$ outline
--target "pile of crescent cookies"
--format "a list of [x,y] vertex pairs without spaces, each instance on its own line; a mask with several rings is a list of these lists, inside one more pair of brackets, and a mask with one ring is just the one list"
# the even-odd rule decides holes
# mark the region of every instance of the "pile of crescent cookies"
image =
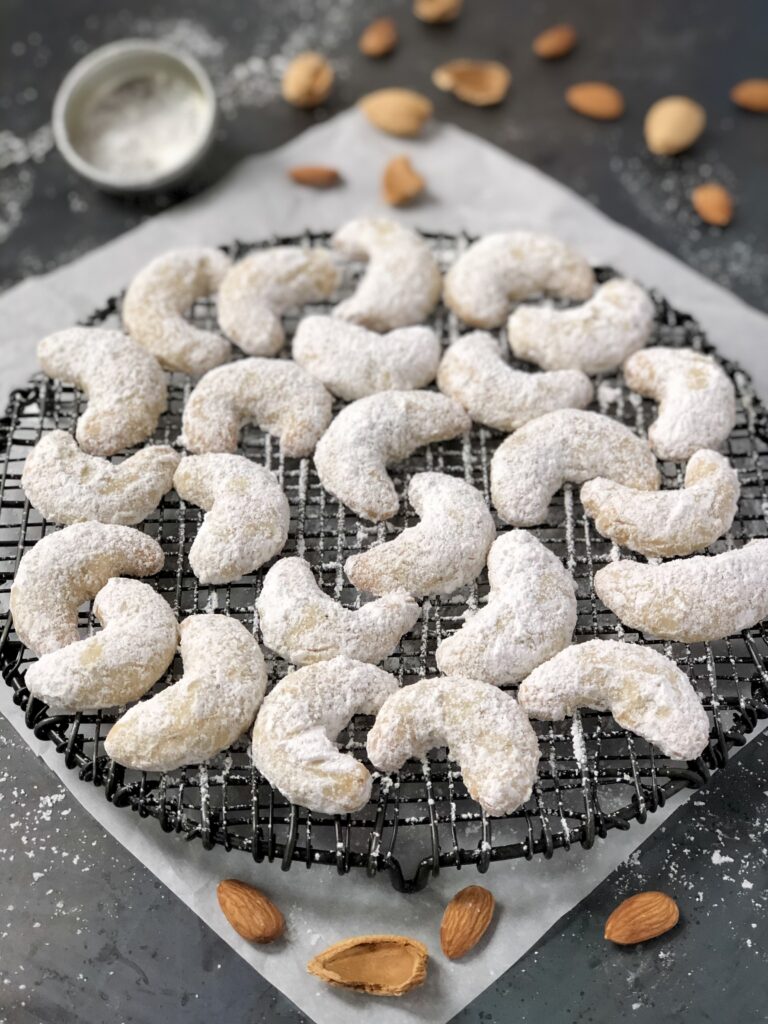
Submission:
[[[252,728],[251,755],[257,770],[290,801],[322,814],[356,813],[370,798],[373,778],[365,764],[337,746],[337,737],[357,713],[376,717],[365,741],[369,762],[386,774],[442,745],[460,766],[468,792],[490,816],[509,814],[530,798],[540,749],[530,719],[561,720],[583,707],[602,711],[673,759],[696,760],[709,742],[709,719],[685,672],[652,646],[599,638],[572,645],[577,618],[576,583],[559,558],[527,529],[546,522],[551,499],[566,483],[581,485],[582,506],[617,555],[594,575],[596,597],[628,627],[658,641],[714,641],[751,627],[768,615],[768,540],[689,559],[729,532],[740,493],[737,473],[721,452],[736,421],[733,383],[714,358],[688,348],[650,347],[656,307],[642,287],[622,277],[598,284],[586,258],[555,238],[522,230],[488,235],[463,250],[443,278],[431,247],[418,233],[388,219],[360,217],[340,228],[328,248],[285,246],[257,250],[235,262],[216,248],[186,248],[159,255],[133,279],[122,305],[124,332],[85,327],[63,330],[40,341],[38,355],[44,373],[82,390],[88,401],[74,432],[46,432],[26,460],[22,481],[26,496],[47,521],[60,525],[24,555],[11,589],[15,633],[36,657],[24,676],[29,693],[65,713],[128,705],[106,736],[106,754],[130,769],[165,772],[214,757]],[[490,498],[455,474],[420,472],[411,477],[407,498],[419,522],[347,558],[343,571],[364,598],[353,610],[322,591],[305,559],[279,556],[292,528],[290,503],[273,473],[237,452],[241,428],[250,423],[278,438],[284,457],[309,460],[324,490],[360,518],[379,524],[399,512],[399,497],[388,470],[423,445],[463,436],[474,422],[507,434],[491,458]],[[258,639],[235,618],[200,611],[179,621],[164,596],[138,578],[159,573],[165,557],[157,541],[137,528],[171,490],[206,513],[188,555],[190,569],[204,585],[226,585],[275,560],[265,573],[254,615],[265,647],[296,667],[267,693],[267,672]],[[487,565],[489,598],[436,648],[438,675],[405,686],[379,666],[421,616],[420,600],[473,584]],[[609,416],[586,410],[594,398],[592,375],[620,371],[628,389],[659,404],[646,439]],[[116,463],[108,458],[151,439],[167,403],[166,370],[193,377],[178,447],[150,443]],[[308,303],[333,300],[348,260],[367,262],[353,292],[326,315],[300,319],[288,356],[282,316]],[[426,321],[441,298],[467,331],[446,347]],[[199,329],[188,317],[195,300],[214,298],[220,331]],[[661,490],[657,459],[685,463],[684,487]],[[78,631],[78,608],[90,600],[101,629],[86,637]],[[180,646],[183,676],[141,700],[164,675]],[[504,325],[510,352],[530,369],[514,369],[496,331]],[[333,396],[347,403],[333,416]],[[620,558],[619,547],[645,557]]]

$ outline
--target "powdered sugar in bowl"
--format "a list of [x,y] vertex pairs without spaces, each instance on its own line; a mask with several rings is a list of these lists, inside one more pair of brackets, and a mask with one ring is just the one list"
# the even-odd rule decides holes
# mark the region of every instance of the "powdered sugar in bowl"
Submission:
[[83,176],[105,190],[132,192],[153,190],[179,181],[199,162],[212,141],[216,115],[216,101],[211,82],[201,65],[193,58],[169,46],[146,40],[124,40],[97,49],[72,68],[59,89],[53,108],[53,128],[57,146],[68,163]]

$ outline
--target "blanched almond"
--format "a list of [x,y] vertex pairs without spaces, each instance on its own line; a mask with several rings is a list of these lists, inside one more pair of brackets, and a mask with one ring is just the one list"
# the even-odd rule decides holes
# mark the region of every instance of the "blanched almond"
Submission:
[[674,900],[664,893],[652,891],[637,894],[622,902],[611,914],[606,922],[604,935],[605,939],[621,945],[635,944],[664,934],[676,925],[679,919],[679,909]]
[[768,113],[768,78],[752,78],[744,80],[733,87],[730,92],[730,97],[733,103],[742,108],[757,113]]
[[368,935],[350,938],[334,944],[313,958],[307,965],[307,970],[312,974],[331,984],[380,996],[398,996],[423,983],[426,977],[428,954],[426,947],[422,943],[404,936],[390,935]]
[[695,188],[691,196],[692,204],[696,212],[703,221],[709,224],[724,227],[731,222],[733,214],[733,201],[731,195],[723,186],[716,183],[706,183]]
[[442,919],[440,934],[441,947],[448,959],[457,959],[469,952],[481,939],[491,922],[495,906],[494,896],[486,889],[476,885],[471,885],[457,892],[447,906]]
[[319,105],[329,96],[334,80],[334,71],[326,59],[319,52],[307,51],[296,56],[285,69],[282,80],[282,95],[286,101],[297,107],[309,109]]
[[691,147],[701,135],[706,125],[706,112],[700,104],[685,96],[669,96],[658,101],[649,108],[644,121],[644,133],[647,146],[652,153],[659,155],[675,155],[684,151]]
[[571,25],[566,23],[560,23],[545,30],[535,37],[532,44],[532,49],[535,55],[544,60],[550,60],[562,58],[572,52],[577,42],[577,36],[575,28]]
[[392,206],[400,206],[405,205],[417,198],[425,189],[425,180],[414,168],[409,158],[405,155],[401,155],[392,159],[385,168],[382,179],[382,190],[385,201]]
[[222,911],[227,920],[241,936],[249,941],[262,944],[269,943],[281,936],[284,930],[284,918],[280,911],[263,892],[243,882],[233,879],[229,879],[221,881],[217,888],[217,898]]
[[620,91],[608,83],[596,81],[589,81],[572,85],[566,90],[565,98],[569,107],[578,113],[590,118],[600,120],[615,120],[623,115],[625,108],[624,98]]
[[457,18],[463,8],[463,0],[414,0],[413,11],[417,18],[428,23],[446,23],[451,22]]
[[326,188],[331,187],[339,183],[341,179],[339,172],[334,168],[323,165],[302,165],[289,168],[289,175],[294,182],[306,186],[318,188]]
[[398,136],[412,137],[420,134],[424,124],[432,116],[433,108],[431,101],[419,93],[412,90],[400,88],[384,88],[366,95],[359,102],[359,106],[369,121],[382,131]]
[[364,30],[359,39],[358,46],[361,52],[367,56],[376,58],[384,56],[392,52],[398,43],[398,32],[396,24],[392,18],[382,17],[373,22]]
[[458,98],[472,105],[479,106],[495,105],[503,100],[507,93],[511,82],[511,74],[505,66],[495,61],[477,61],[465,59],[458,59],[440,66],[432,72],[433,85],[442,90],[451,92]]

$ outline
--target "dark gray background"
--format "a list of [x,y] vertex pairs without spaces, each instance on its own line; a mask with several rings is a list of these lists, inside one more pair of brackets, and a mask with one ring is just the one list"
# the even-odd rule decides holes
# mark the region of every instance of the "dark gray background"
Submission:
[[[768,7],[763,0],[675,2],[469,0],[461,21],[445,29],[423,26],[410,17],[409,4],[364,0],[159,0],[137,0],[128,7],[94,0],[2,0],[0,15],[0,288],[72,259],[216,178],[243,155],[276,146],[319,118],[330,116],[373,88],[389,84],[417,87],[434,97],[438,115],[472,129],[568,184],[610,214],[763,309],[768,309],[768,119],[735,110],[727,99],[729,86],[745,76],[768,74]],[[766,916],[768,794],[768,739],[759,738],[501,979],[457,1018],[463,1022],[569,1022],[768,1021],[768,923]],[[87,816],[2,720],[0,727],[0,1024],[165,1024],[295,1022],[305,1019]],[[223,107],[218,146],[193,183],[176,195],[129,201],[100,195],[75,176],[49,146],[48,115],[58,81],[78,57],[103,42],[129,35],[160,36],[192,49],[212,73]],[[683,922],[672,935],[626,951],[606,946],[601,936],[604,918],[623,896],[644,888],[664,888],[680,901]],[[693,95],[707,107],[710,127],[692,152],[679,159],[655,159],[644,151],[640,125],[649,102],[672,91]],[[458,56],[491,57],[507,62],[515,75],[510,98],[497,110],[477,111],[431,89],[428,74],[437,63]],[[275,93],[285,58],[309,46],[324,50],[338,67],[339,82],[329,106],[312,114],[289,109]],[[610,79],[627,95],[628,115],[615,125],[593,124],[565,110],[561,94],[566,84],[589,78]],[[725,231],[701,226],[686,198],[694,185],[711,177],[725,183],[737,197],[737,220]],[[535,32],[564,17],[575,22],[583,39],[577,52],[559,64],[542,66],[528,51]],[[403,42],[395,55],[376,64],[356,53],[358,31],[373,17],[389,11],[397,17]]]

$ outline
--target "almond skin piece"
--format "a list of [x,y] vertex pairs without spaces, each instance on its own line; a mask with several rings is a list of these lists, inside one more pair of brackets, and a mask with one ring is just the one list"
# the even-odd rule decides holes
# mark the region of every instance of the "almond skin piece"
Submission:
[[382,192],[385,200],[389,205],[396,206],[406,205],[418,197],[424,190],[426,184],[424,179],[414,168],[409,158],[405,154],[393,158],[386,166],[382,178]]
[[577,43],[577,34],[575,29],[571,24],[561,23],[548,28],[535,37],[532,44],[532,51],[539,58],[545,60],[553,60],[563,58],[572,52]]
[[420,134],[424,124],[432,116],[433,106],[429,99],[415,91],[401,88],[384,88],[371,93],[361,98],[359,105],[363,113],[374,126],[389,134],[406,137],[414,137]]
[[271,943],[283,934],[285,922],[282,914],[263,892],[243,882],[233,879],[227,879],[220,882],[217,888],[218,901],[223,914],[239,935],[251,942],[262,944]]
[[454,21],[461,12],[463,5],[463,0],[414,0],[413,13],[421,21],[433,24],[444,24]]
[[374,58],[379,58],[387,55],[395,49],[399,38],[396,24],[392,18],[382,17],[371,23],[362,33],[358,42],[358,48],[364,55]]
[[734,104],[749,111],[757,113],[768,113],[768,78],[751,78],[743,81],[733,86],[730,92],[730,98]]
[[511,74],[505,66],[495,61],[478,61],[463,59],[458,59],[439,66],[432,72],[432,82],[440,90],[452,92],[458,99],[475,106],[488,106],[500,103],[507,94],[511,80]]
[[668,96],[656,102],[649,108],[644,121],[644,135],[649,150],[656,155],[676,155],[690,148],[701,135],[706,125],[706,112],[700,104],[685,96]]
[[584,116],[598,120],[615,120],[622,116],[626,107],[622,93],[613,86],[607,83],[595,81],[576,83],[567,89],[565,95],[566,102],[571,109]]
[[716,183],[706,183],[695,188],[691,197],[692,204],[699,217],[706,223],[725,228],[731,221],[733,216],[733,201],[731,195],[723,186]]
[[654,890],[637,894],[625,900],[611,913],[606,922],[604,934],[605,939],[620,945],[630,945],[642,942],[666,933],[676,925],[679,919],[679,909],[675,901],[666,894]]
[[424,982],[427,970],[428,952],[423,944],[411,938],[395,935],[367,935],[349,938],[330,946],[311,960],[307,966],[308,972],[333,985],[364,992],[378,996],[399,996]]
[[449,959],[454,960],[464,956],[479,942],[490,924],[494,913],[495,903],[493,895],[485,888],[472,884],[456,893],[447,906],[443,915],[440,932],[440,941],[443,952]]
[[290,168],[288,173],[291,179],[298,184],[316,188],[328,188],[337,184],[342,180],[339,172],[334,168],[322,165],[302,165]]
[[296,56],[289,64],[283,74],[281,86],[283,98],[289,103],[300,108],[309,109],[316,107],[325,101],[330,93],[334,79],[334,71],[326,59],[319,52],[307,51]]

